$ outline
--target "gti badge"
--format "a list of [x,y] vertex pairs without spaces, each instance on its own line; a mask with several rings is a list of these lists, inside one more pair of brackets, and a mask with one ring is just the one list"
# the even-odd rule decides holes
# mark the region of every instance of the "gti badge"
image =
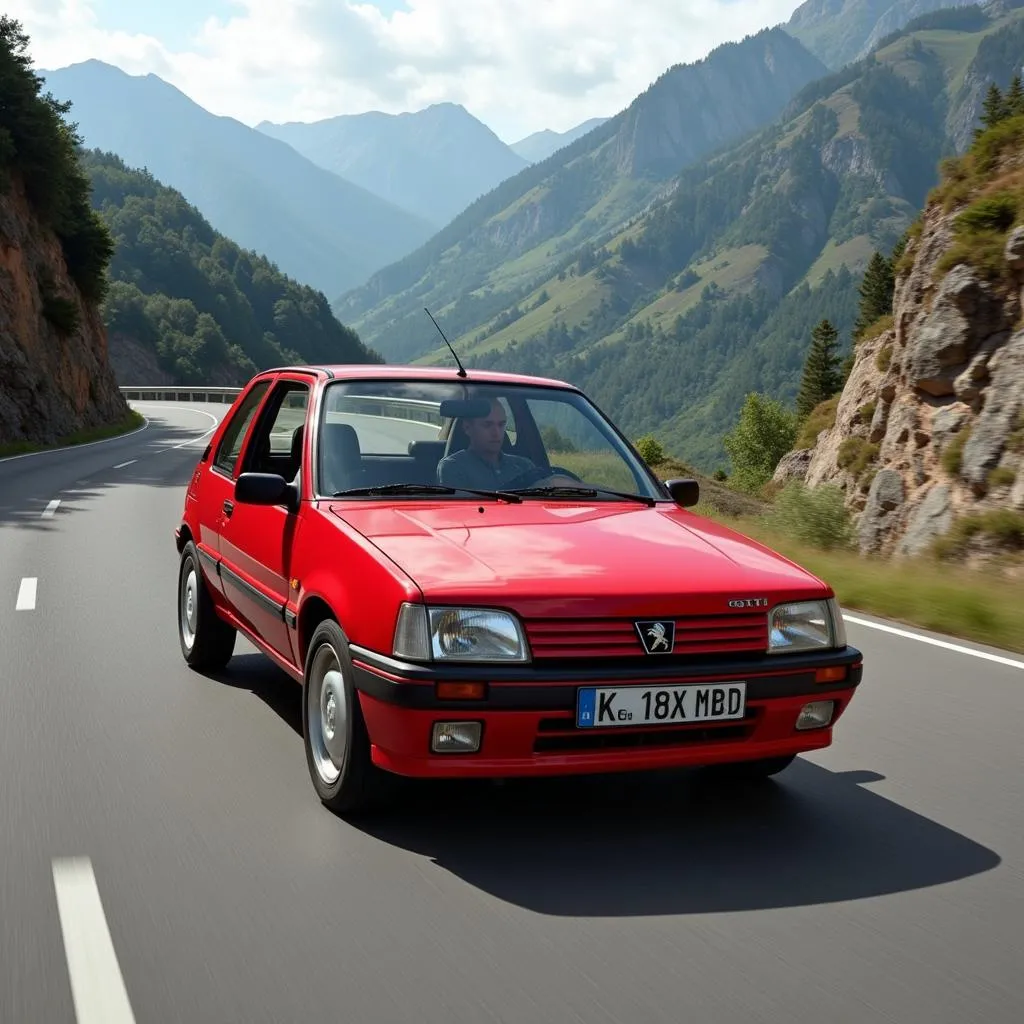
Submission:
[[768,606],[768,598],[750,598],[748,599],[735,599],[727,601],[730,608],[756,608]]
[[675,632],[675,622],[671,620],[636,622],[635,625],[646,653],[651,654],[671,654],[674,648]]

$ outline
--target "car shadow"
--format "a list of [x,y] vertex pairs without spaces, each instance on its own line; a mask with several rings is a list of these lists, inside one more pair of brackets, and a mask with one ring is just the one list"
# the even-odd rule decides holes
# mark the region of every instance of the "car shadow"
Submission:
[[260,700],[294,731],[301,741],[302,731],[301,687],[261,653],[257,652],[236,653],[222,671],[201,673],[218,684],[249,691]]
[[724,912],[803,906],[860,899],[940,885],[993,869],[1002,861],[995,852],[864,787],[883,778],[868,772],[836,773],[800,758],[779,777],[757,784],[726,784],[701,771],[603,777],[511,781],[499,786],[489,783],[403,783],[398,800],[387,811],[351,821],[367,835],[428,858],[443,869],[503,901],[547,915],[616,917]]

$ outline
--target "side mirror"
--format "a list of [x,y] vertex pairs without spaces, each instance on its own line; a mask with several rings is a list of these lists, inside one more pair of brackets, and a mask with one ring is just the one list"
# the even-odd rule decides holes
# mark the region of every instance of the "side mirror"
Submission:
[[287,505],[290,510],[294,510],[297,495],[294,487],[278,474],[248,472],[240,475],[235,484],[235,499],[241,503],[272,506],[282,504]]
[[680,506],[686,508],[692,507],[698,504],[700,497],[700,491],[699,484],[696,480],[687,478],[667,480],[665,485],[674,501]]

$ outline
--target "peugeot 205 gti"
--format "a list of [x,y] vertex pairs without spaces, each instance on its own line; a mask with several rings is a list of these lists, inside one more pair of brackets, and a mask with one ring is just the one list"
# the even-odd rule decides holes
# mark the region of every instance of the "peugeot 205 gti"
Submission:
[[689,510],[699,499],[695,480],[659,481],[622,434],[579,389],[562,382],[492,372],[381,366],[291,367],[257,374],[236,399],[194,468],[177,531],[179,637],[184,659],[197,670],[216,671],[230,661],[239,632],[302,686],[304,748],[313,785],[327,807],[348,813],[366,804],[385,775],[492,778],[701,766],[752,776],[777,774],[801,753],[826,747],[862,676],[862,655],[847,643],[841,611],[829,586],[778,554]]

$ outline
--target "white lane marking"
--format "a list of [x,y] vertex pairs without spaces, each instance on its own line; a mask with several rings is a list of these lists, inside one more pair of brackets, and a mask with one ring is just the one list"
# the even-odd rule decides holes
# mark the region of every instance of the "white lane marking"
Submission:
[[113,469],[121,469],[131,465],[137,462],[137,459],[132,459],[114,466]]
[[34,610],[36,605],[37,589],[37,577],[26,577],[21,579],[16,602],[16,611]]
[[61,499],[54,499],[48,503],[42,514],[43,518],[52,518],[56,512],[61,503]]
[[134,1024],[134,1017],[105,917],[91,862],[86,857],[54,858],[52,865],[54,884],[76,1016],[78,1024]]
[[927,644],[958,653],[967,655],[1015,668],[1024,670],[1024,661],[982,651],[947,641],[925,636],[914,632],[882,624],[850,615],[843,611],[843,617],[845,621]]
[[213,426],[201,435],[189,439],[181,443],[157,450],[152,454],[160,454],[170,451],[178,450],[187,447],[205,439],[215,432],[220,422],[217,416],[207,411],[179,405],[154,405],[150,403],[146,403],[149,408],[170,409],[176,411],[185,411],[206,416],[213,422]]
[[0,458],[0,463],[61,452],[76,450],[120,440],[134,435],[150,427],[150,421],[144,416],[145,421],[143,425],[127,433],[118,435],[114,437],[101,439],[97,441],[27,453]]

